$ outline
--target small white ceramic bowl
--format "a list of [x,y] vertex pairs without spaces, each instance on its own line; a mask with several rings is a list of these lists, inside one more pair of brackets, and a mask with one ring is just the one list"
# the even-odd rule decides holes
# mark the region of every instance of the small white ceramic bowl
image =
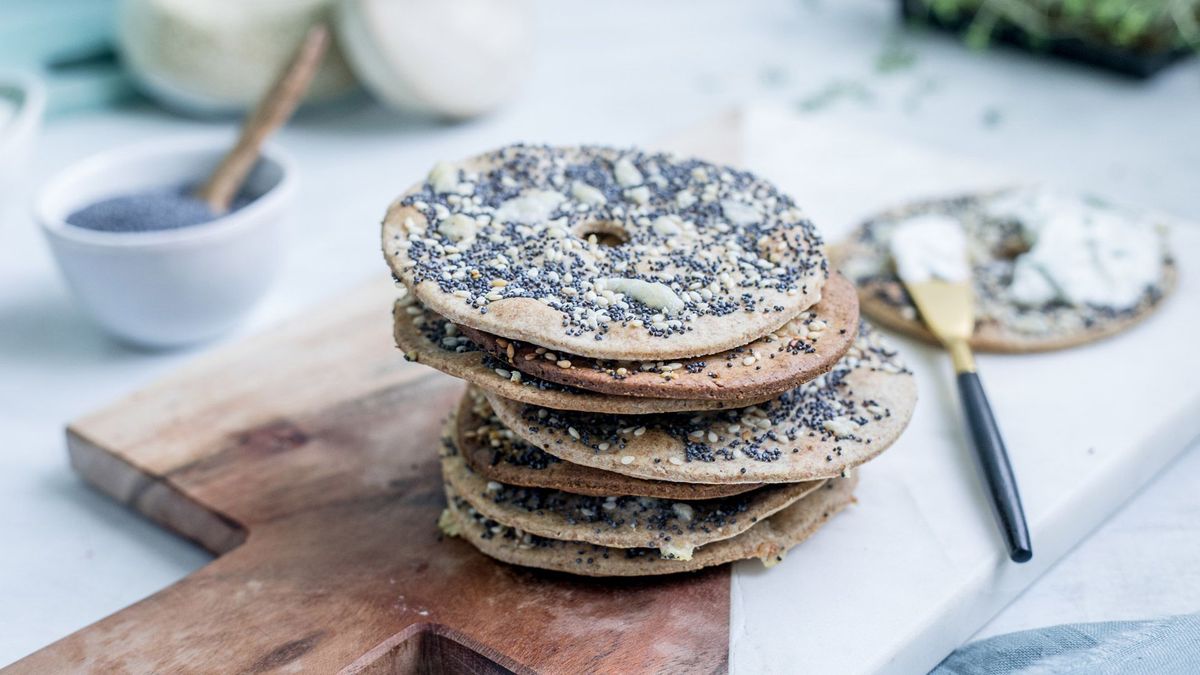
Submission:
[[277,272],[286,242],[284,225],[295,191],[291,160],[277,150],[268,146],[244,188],[257,198],[245,207],[210,222],[176,229],[134,232],[95,231],[70,225],[65,221],[73,212],[105,198],[199,182],[213,169],[230,145],[229,137],[159,140],[106,152],[73,165],[47,182],[36,199],[35,213],[66,281],[81,304],[104,328],[121,339],[146,347],[176,347],[212,339],[235,326],[263,296]]
[[14,74],[0,74],[0,101],[12,108],[12,115],[6,119],[0,118],[0,204],[16,202],[8,193],[26,172],[43,119],[46,102],[44,87],[32,75]]

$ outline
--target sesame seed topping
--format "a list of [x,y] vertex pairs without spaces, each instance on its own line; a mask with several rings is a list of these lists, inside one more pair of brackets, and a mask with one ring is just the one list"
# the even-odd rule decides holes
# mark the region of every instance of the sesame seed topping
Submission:
[[820,235],[789,198],[768,183],[746,172],[666,155],[591,146],[579,148],[512,145],[475,159],[478,170],[440,164],[425,183],[400,201],[418,213],[403,220],[400,234],[385,244],[398,261],[405,281],[411,286],[427,281],[485,314],[490,303],[517,297],[539,301],[560,312],[566,334],[604,339],[612,325],[623,325],[665,338],[690,331],[697,318],[785,310],[776,300],[827,273]]
[[[668,435],[682,442],[685,451],[683,457],[671,457],[666,460],[677,467],[683,462],[748,461],[752,463],[768,463],[780,460],[788,448],[795,455],[810,437],[829,444],[835,441],[869,444],[871,439],[864,427],[891,416],[892,411],[875,398],[863,397],[855,392],[847,376],[858,370],[902,374],[908,373],[897,357],[897,352],[882,342],[879,333],[863,323],[856,340],[844,356],[830,371],[765,403],[740,408],[692,414],[670,413],[653,416],[653,424],[646,424],[643,416],[626,416],[550,410],[533,406],[523,406],[520,414],[533,431],[545,431],[551,439],[558,430],[563,430],[580,444],[595,449],[600,441],[622,449],[651,429]],[[830,456],[842,456],[840,444]]]

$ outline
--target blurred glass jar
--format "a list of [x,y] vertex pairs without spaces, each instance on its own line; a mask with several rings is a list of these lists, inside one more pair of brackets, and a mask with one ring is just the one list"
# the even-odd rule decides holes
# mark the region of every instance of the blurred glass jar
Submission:
[[[141,89],[166,107],[190,114],[216,115],[241,113],[256,103],[292,54],[310,25],[319,17],[328,13],[334,0],[121,0],[118,6],[117,37],[122,60]],[[339,52],[332,48],[314,80],[307,99],[311,101],[330,100],[355,88],[355,77]]]

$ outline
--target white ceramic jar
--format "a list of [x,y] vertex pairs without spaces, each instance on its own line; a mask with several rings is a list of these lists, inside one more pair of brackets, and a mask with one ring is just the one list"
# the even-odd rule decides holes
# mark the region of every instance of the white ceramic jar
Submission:
[[214,137],[158,140],[103,153],[75,164],[51,179],[39,193],[34,211],[64,277],[79,303],[105,329],[125,341],[148,347],[173,347],[209,340],[231,329],[248,314],[269,288],[286,247],[285,220],[295,193],[292,162],[276,149],[267,147],[244,189],[256,198],[249,205],[210,222],[175,229],[134,232],[113,232],[84,229],[65,222],[73,212],[106,198],[198,182],[213,169],[230,144],[229,137]]
[[532,70],[534,32],[531,4],[525,0],[336,0],[336,25],[340,44],[359,79],[379,99],[397,109],[454,118],[467,118],[492,111],[515,96]]
[[376,98],[396,109],[453,118],[466,118],[489,112],[514,97],[532,70],[533,14],[529,0],[119,0],[117,40],[122,59],[141,89],[169,108],[195,114],[229,114],[247,109],[259,99],[302,39],[306,29],[320,17],[332,21],[338,38],[311,86],[308,100],[328,100],[352,89],[356,76]]
[[[118,6],[117,39],[122,61],[141,89],[170,108],[193,114],[233,114],[249,108],[259,100],[299,45],[312,22],[328,13],[331,0],[121,0]],[[308,100],[328,100],[352,90],[356,81],[336,48],[330,49],[309,90]]]

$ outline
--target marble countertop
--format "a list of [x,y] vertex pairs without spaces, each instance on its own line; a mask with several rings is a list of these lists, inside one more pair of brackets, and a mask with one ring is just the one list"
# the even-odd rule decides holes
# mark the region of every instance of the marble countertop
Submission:
[[[1200,142],[1192,114],[1200,107],[1200,61],[1185,63],[1144,84],[1082,67],[999,49],[979,55],[940,35],[896,33],[895,6],[878,0],[636,3],[542,2],[538,8],[540,60],[527,87],[514,104],[497,114],[465,125],[447,125],[396,116],[372,105],[350,105],[305,112],[278,140],[297,157],[303,175],[295,239],[280,282],[238,338],[379,272],[375,224],[388,201],[438,158],[458,156],[514,139],[627,144],[654,140],[740,103],[763,100],[794,106],[804,115],[833,119],[1000,165],[1020,175],[1089,190],[1200,221]],[[6,663],[166,586],[206,562],[209,556],[85,487],[66,466],[62,424],[180,365],[199,351],[148,354],[123,348],[100,333],[75,309],[27,212],[28,195],[45,177],[81,157],[127,142],[182,133],[212,133],[219,125],[173,118],[147,106],[51,120],[21,192],[0,196],[0,485],[0,533],[10,544],[0,560],[0,663]],[[1157,616],[1200,609],[1200,491],[1200,452],[1195,445],[1129,504],[983,629],[981,636],[1053,623]]]

